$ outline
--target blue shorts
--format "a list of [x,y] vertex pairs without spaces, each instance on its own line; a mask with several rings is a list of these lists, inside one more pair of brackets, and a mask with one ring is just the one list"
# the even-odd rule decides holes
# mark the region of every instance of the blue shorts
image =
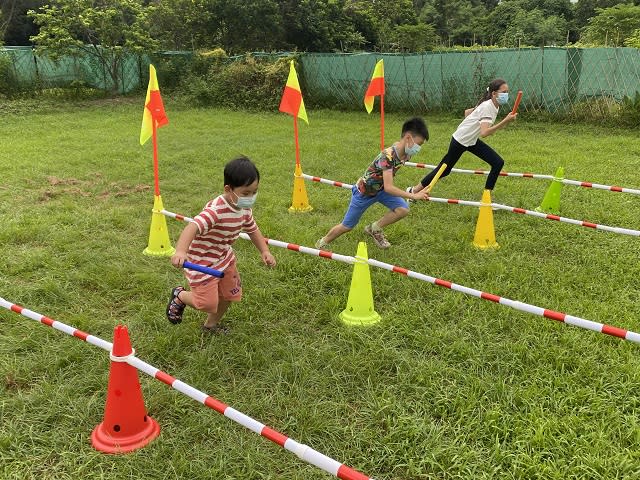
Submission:
[[375,196],[366,196],[360,193],[356,184],[352,188],[352,196],[351,201],[342,223],[344,226],[352,229],[357,225],[361,217],[370,206],[375,203],[381,203],[389,209],[394,210],[397,208],[404,208],[409,209],[409,205],[404,198],[388,194],[384,190],[380,190]]

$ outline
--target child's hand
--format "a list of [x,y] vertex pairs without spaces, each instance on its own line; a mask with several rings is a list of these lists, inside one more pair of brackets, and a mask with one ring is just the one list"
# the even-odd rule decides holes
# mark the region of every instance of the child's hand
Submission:
[[184,262],[188,260],[186,253],[180,252],[176,252],[171,258],[171,262],[173,266],[179,268],[183,266]]
[[509,112],[505,118],[505,120],[508,124],[509,123],[515,120],[518,114],[517,113]]
[[270,267],[274,267],[276,265],[276,261],[272,254],[268,251],[263,253],[262,253],[261,257],[264,264]]
[[412,194],[412,199],[415,200],[425,200],[429,198],[429,188],[425,188],[420,191]]

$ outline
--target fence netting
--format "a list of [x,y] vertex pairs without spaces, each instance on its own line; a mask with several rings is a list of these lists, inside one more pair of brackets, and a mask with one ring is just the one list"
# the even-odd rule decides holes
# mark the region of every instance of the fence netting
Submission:
[[640,92],[640,50],[632,48],[534,48],[455,52],[429,52],[421,54],[306,54],[301,57],[302,76],[306,92],[321,104],[360,105],[376,62],[384,58],[386,92],[385,107],[408,110],[450,110],[469,107],[477,102],[489,82],[496,77],[505,79],[513,92],[523,90],[522,110],[541,109],[552,111],[566,111],[579,104],[597,99],[602,108]]
[[[298,55],[299,74],[305,98],[308,103],[330,107],[361,108],[364,94],[377,60],[384,59],[386,92],[385,107],[391,110],[433,110],[452,111],[465,108],[475,104],[490,81],[498,77],[506,79],[512,91],[523,90],[522,110],[546,110],[552,112],[565,112],[582,105],[603,110],[609,109],[624,98],[640,94],[640,50],[633,48],[594,48],[547,47],[491,50],[437,51],[418,54],[340,53],[320,54],[310,53]],[[11,70],[19,86],[41,89],[72,85],[74,81],[96,89],[125,93],[146,87],[149,57],[130,54],[122,61],[115,77],[94,57],[86,55],[70,56],[54,61],[43,55],[37,55],[31,47],[5,47],[0,53],[9,57]],[[168,69],[180,65],[177,75],[186,74],[194,52],[163,52],[152,56],[160,72],[165,62]],[[276,58],[280,55],[253,53],[254,58]],[[241,57],[232,57],[229,61],[237,60]]]

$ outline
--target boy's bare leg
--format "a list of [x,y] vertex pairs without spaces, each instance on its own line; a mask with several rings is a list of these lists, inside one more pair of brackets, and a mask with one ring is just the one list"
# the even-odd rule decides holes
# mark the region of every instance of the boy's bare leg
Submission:
[[219,324],[220,320],[226,312],[231,302],[220,297],[219,296],[218,308],[215,313],[208,313],[206,322],[204,323],[203,327],[210,328],[214,327]]
[[189,306],[194,307],[192,299],[192,293],[191,291],[183,290],[184,291],[180,292],[177,298],[180,302]]
[[348,232],[352,230],[351,228],[347,227],[340,223],[331,228],[327,234],[323,237],[325,242],[329,243],[337,238],[343,234]]
[[376,223],[379,228],[383,228],[388,225],[392,224],[400,220],[408,215],[409,210],[405,208],[397,208],[394,210],[390,210],[380,219]]

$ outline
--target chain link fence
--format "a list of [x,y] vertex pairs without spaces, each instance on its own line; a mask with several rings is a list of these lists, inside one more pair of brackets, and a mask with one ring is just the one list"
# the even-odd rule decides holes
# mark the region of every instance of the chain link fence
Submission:
[[13,78],[14,88],[19,91],[36,91],[62,87],[85,86],[104,91],[125,94],[141,87],[143,74],[142,67],[146,68],[148,61],[144,62],[144,58],[137,55],[128,55],[120,62],[114,76],[107,69],[95,56],[84,54],[65,56],[55,61],[44,55],[36,55],[32,47],[26,47],[0,47],[0,54],[7,56],[10,61],[10,72]]
[[[500,76],[507,81],[512,91],[523,90],[522,111],[570,112],[577,109],[593,109],[605,114],[626,97],[632,98],[640,94],[640,50],[633,48],[544,48],[459,51],[437,51],[420,54],[377,54],[371,53],[349,54],[302,54],[298,56],[299,73],[306,104],[333,108],[362,109],[363,98],[377,60],[384,58],[386,91],[384,107],[390,110],[419,111],[459,111],[476,103],[491,80]],[[88,55],[65,57],[55,62],[45,56],[35,55],[32,47],[5,47],[0,54],[9,56],[11,72],[21,90],[37,90],[78,84],[105,91],[124,93],[146,88],[149,56],[128,55],[121,64],[115,81],[100,62]],[[188,71],[194,56],[193,52],[162,52],[152,56],[160,73],[165,66],[175,79],[175,85]],[[252,53],[253,57],[276,58],[286,54]],[[228,61],[244,57],[230,57]]]
[[386,92],[385,97],[385,109],[422,111],[433,110],[451,111],[467,108],[476,103],[491,80],[498,77],[506,80],[512,92],[523,90],[522,110],[570,111],[587,104],[594,108],[606,109],[626,97],[634,97],[640,90],[640,50],[632,48],[545,48],[516,49],[452,52],[429,52],[422,54],[305,54],[300,58],[305,97],[315,104],[348,108],[360,107],[376,62],[384,58]]

